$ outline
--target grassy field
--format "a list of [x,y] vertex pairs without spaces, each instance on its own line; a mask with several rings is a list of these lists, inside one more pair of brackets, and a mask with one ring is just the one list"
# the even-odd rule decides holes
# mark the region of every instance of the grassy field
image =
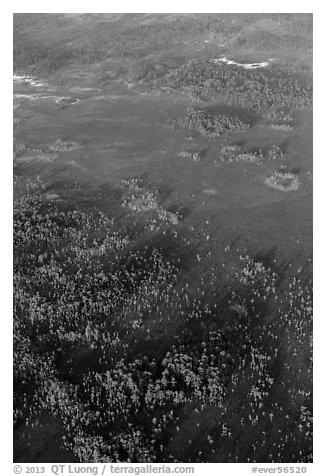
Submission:
[[[312,462],[312,82],[312,15],[299,14],[194,14],[180,15],[14,14],[14,258],[14,460],[18,462],[101,461],[168,462]],[[270,186],[270,178],[281,172],[296,177],[297,189],[285,191]],[[244,67],[274,59],[268,66]],[[228,57],[234,64],[216,60]]]

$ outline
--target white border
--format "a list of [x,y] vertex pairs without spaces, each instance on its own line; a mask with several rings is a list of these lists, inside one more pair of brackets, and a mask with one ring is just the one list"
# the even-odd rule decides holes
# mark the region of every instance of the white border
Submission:
[[[49,4],[39,1],[15,1],[10,5],[1,8],[1,52],[2,134],[1,167],[2,171],[1,198],[1,250],[2,254],[1,293],[1,379],[2,386],[1,399],[2,418],[1,422],[4,475],[12,474],[12,309],[12,12],[36,12],[77,13],[110,12],[114,13],[135,12],[171,13],[186,12],[219,12],[223,13],[264,12],[286,13],[291,12],[314,12],[314,18],[314,286],[315,290],[314,305],[314,424],[315,428],[314,447],[314,464],[309,466],[307,474],[325,474],[325,451],[324,447],[325,435],[325,362],[324,342],[326,337],[325,326],[326,317],[324,298],[326,283],[324,273],[326,267],[324,250],[325,232],[325,191],[326,163],[325,146],[324,103],[326,75],[324,69],[326,20],[322,3],[297,1],[296,2],[274,1],[270,3],[252,2],[198,2],[186,2],[166,1],[161,4],[146,1],[109,3],[104,1],[80,2],[70,2],[61,0]],[[250,468],[254,465],[238,464],[211,464],[196,465],[196,474],[212,474],[216,475],[216,471],[222,475],[235,474],[250,474]],[[274,466],[285,466],[280,463]]]

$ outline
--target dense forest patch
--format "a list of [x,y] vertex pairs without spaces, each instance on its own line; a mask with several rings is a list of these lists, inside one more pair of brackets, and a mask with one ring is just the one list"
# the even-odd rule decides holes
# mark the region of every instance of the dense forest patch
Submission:
[[[238,257],[232,284],[226,293],[213,293],[203,284],[201,297],[187,284],[177,285],[181,277],[179,263],[168,259],[167,250],[140,245],[129,236],[113,230],[114,218],[97,211],[63,208],[60,202],[45,201],[43,184],[30,182],[26,194],[14,203],[14,289],[15,331],[14,354],[15,425],[34,424],[44,413],[59,417],[63,425],[62,447],[71,450],[81,462],[118,461],[179,461],[169,443],[174,439],[173,430],[182,410],[190,405],[200,413],[212,408],[220,415],[207,435],[198,436],[201,442],[185,448],[186,461],[214,461],[213,447],[229,447],[227,461],[244,461],[244,453],[250,461],[311,461],[311,400],[306,381],[311,377],[309,332],[312,314],[310,290],[296,278],[285,291],[279,288],[279,275],[262,262],[247,256]],[[151,352],[151,346],[160,334],[163,325],[168,331],[168,340],[160,352]],[[249,425],[256,442],[245,447],[239,432],[241,425]],[[287,394],[284,390],[293,379],[293,371],[303,357],[307,363]],[[288,347],[280,351],[278,343],[281,334],[287,336]],[[262,450],[270,439],[275,441],[268,458]],[[265,319],[277,302],[277,311],[272,321]],[[288,421],[280,433],[274,422]],[[143,341],[148,346],[139,353],[139,344]],[[131,181],[133,189],[141,187]]]

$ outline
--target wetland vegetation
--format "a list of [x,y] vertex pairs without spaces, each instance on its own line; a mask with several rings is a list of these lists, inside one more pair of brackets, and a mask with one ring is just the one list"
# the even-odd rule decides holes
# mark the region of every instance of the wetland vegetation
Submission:
[[312,327],[313,311],[312,270],[312,14],[14,14],[14,356],[14,462],[213,462],[312,463]]

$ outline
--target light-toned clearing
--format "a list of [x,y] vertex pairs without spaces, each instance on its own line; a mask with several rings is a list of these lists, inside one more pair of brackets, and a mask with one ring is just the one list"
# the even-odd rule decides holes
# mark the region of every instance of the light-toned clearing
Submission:
[[56,102],[56,103],[60,103],[59,102],[67,99],[66,97],[62,97],[54,95],[34,94],[25,94],[15,93],[13,96],[14,100],[21,99],[27,99],[31,101],[39,100],[44,99],[50,99]]
[[70,91],[75,92],[94,91],[100,91],[100,89],[99,88],[85,87],[73,86],[75,87],[70,88]]
[[266,67],[271,63],[269,62],[275,61],[272,58],[267,61],[259,63],[239,63],[235,61],[229,59],[225,57],[221,57],[223,58],[215,59],[212,61],[215,63],[225,63],[229,65],[235,65],[241,67],[245,69],[254,69]]
[[55,200],[59,198],[58,194],[54,193],[46,193],[45,197],[47,198],[45,199],[51,200]]
[[65,107],[73,105],[79,102],[81,100],[78,98],[62,97],[62,96],[43,94],[27,94],[15,93],[13,96],[14,100],[21,99],[27,99],[31,101],[49,99],[53,101],[57,104],[65,106]]
[[13,81],[16,82],[20,82],[25,84],[29,84],[35,87],[38,87],[45,86],[45,83],[43,83],[40,81],[35,79],[35,78],[27,76],[13,75]]
[[278,131],[287,132],[293,131],[294,128],[290,125],[284,124],[272,124],[268,126],[266,126],[270,129]]
[[204,192],[203,193],[214,195],[216,195],[217,191],[214,189],[206,189],[202,191]]
[[22,156],[21,156],[16,159],[18,163],[19,162],[28,163],[34,161],[45,162],[49,163],[54,161],[58,156],[58,154],[34,154],[36,155]]

